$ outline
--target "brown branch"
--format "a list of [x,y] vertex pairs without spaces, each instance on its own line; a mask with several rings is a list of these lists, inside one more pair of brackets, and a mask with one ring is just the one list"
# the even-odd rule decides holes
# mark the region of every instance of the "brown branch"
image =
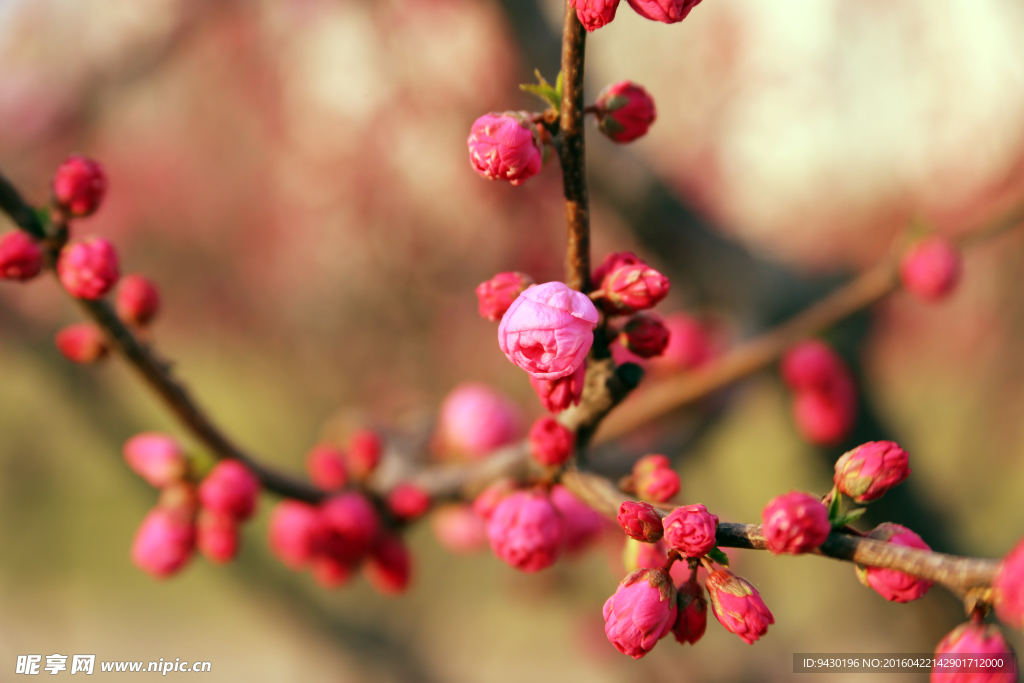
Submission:
[[567,233],[567,285],[585,293],[590,291],[590,236],[588,192],[585,163],[584,117],[583,91],[584,87],[584,63],[586,32],[577,17],[571,2],[566,2],[563,38],[562,65],[563,91],[560,112],[559,152],[563,176]]

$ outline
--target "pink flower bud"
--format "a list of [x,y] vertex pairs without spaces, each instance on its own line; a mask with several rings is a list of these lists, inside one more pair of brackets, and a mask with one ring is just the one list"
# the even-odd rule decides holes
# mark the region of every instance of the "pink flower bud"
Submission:
[[704,590],[696,580],[690,580],[681,584],[677,591],[678,614],[672,630],[677,641],[681,644],[685,643],[694,644],[700,640],[706,630],[708,605],[704,595]]
[[650,454],[642,457],[635,462],[632,471],[633,476],[638,479],[654,471],[661,469],[671,469],[671,462],[665,455],[659,454]]
[[377,591],[385,595],[399,595],[407,590],[411,576],[411,556],[405,544],[399,537],[391,535],[384,535],[378,541],[371,551],[363,567],[364,576]]
[[682,21],[695,6],[699,4],[701,0],[628,0],[631,7],[639,14],[648,19],[670,24]]
[[88,364],[101,360],[106,356],[108,349],[105,337],[98,327],[90,323],[76,323],[68,326],[59,331],[55,337],[55,344],[62,355],[73,362],[83,364]]
[[636,570],[624,578],[614,595],[609,598],[604,605],[605,631],[610,642],[622,653],[638,659],[650,652],[658,641],[670,633],[677,617],[677,607],[676,590],[667,572],[661,569],[644,569]]
[[316,507],[300,501],[286,499],[276,506],[271,515],[268,532],[270,549],[285,565],[297,570],[305,568],[309,564],[321,542],[324,531],[324,525],[319,511]]
[[763,531],[769,550],[776,554],[801,554],[817,548],[828,538],[831,528],[827,509],[818,498],[800,491],[793,491],[772,499],[762,512]]
[[517,483],[511,478],[503,477],[490,484],[482,491],[477,495],[472,505],[473,511],[483,519],[489,519],[497,505],[508,495],[517,489]]
[[865,443],[849,451],[839,458],[835,465],[834,483],[841,492],[852,498],[858,503],[867,503],[879,498],[890,489],[906,480],[910,473],[908,453],[891,440]]
[[[1015,654],[997,627],[989,624],[968,622],[958,626],[940,641],[935,650],[936,661],[930,676],[930,683],[1017,683],[1017,675],[1015,663]],[[980,668],[972,659],[1001,659],[1005,661],[1005,666]]]
[[622,558],[623,565],[628,573],[640,568],[666,568],[668,564],[668,547],[663,539],[653,543],[642,542],[627,538],[624,546]]
[[530,430],[528,438],[531,454],[535,461],[544,466],[560,466],[566,463],[572,456],[574,451],[576,438],[575,433],[564,426],[550,416],[543,416],[536,421]]
[[684,313],[675,313],[665,317],[663,322],[668,332],[668,343],[658,362],[669,368],[685,370],[691,370],[702,365],[714,356],[714,350],[708,331],[701,322]]
[[443,547],[453,553],[468,554],[481,550],[487,542],[486,528],[484,519],[475,512],[471,506],[460,504],[450,504],[437,509],[431,516],[431,526],[436,538]]
[[834,383],[837,376],[847,373],[845,362],[830,346],[817,339],[811,339],[799,343],[786,352],[781,363],[782,376],[787,385],[794,391],[817,390],[827,390],[830,385]]
[[129,467],[154,487],[162,488],[183,479],[187,472],[188,466],[183,450],[177,441],[168,435],[152,432],[135,435],[124,444],[123,455]]
[[595,286],[600,288],[607,277],[614,271],[622,267],[632,265],[646,265],[644,261],[635,254],[631,252],[612,252],[607,255],[602,262],[593,269],[591,279]]
[[508,180],[512,185],[519,185],[540,171],[543,164],[543,148],[538,128],[525,116],[518,112],[493,112],[478,118],[472,126],[468,141],[471,162],[476,171],[488,179]]
[[259,481],[245,465],[235,460],[224,460],[217,463],[201,484],[199,488],[199,496],[202,506],[209,511],[233,517],[240,522],[248,519],[255,513],[260,487]]
[[204,510],[197,517],[197,546],[207,559],[216,564],[224,564],[234,559],[237,554],[239,543],[239,534],[238,523],[233,517]]
[[570,4],[576,11],[577,17],[586,30],[591,32],[606,25],[613,20],[620,0],[570,0]]
[[53,178],[52,187],[56,204],[71,216],[82,217],[90,215],[97,210],[105,195],[107,183],[102,166],[94,160],[74,154],[59,166]]
[[614,141],[620,143],[628,143],[646,134],[650,126],[656,120],[656,112],[653,100],[647,91],[641,86],[627,80],[608,85],[599,95],[596,102],[597,115],[601,132]]
[[347,469],[345,463],[346,454],[331,443],[322,443],[313,447],[306,456],[306,467],[312,481],[317,487],[326,491],[338,490],[344,487],[348,481]]
[[41,246],[30,236],[19,229],[5,233],[0,239],[0,278],[8,280],[25,281],[32,279],[41,271],[43,264],[43,252]]
[[603,296],[600,300],[605,311],[611,314],[624,314],[652,308],[668,294],[670,286],[668,278],[645,264],[621,266],[609,274],[602,284]]
[[423,515],[430,509],[431,503],[430,495],[421,487],[412,483],[401,483],[391,490],[387,498],[388,508],[396,518],[407,522],[417,519]]
[[712,550],[716,544],[716,534],[718,522],[718,516],[709,513],[703,504],[676,507],[664,520],[664,537],[669,546],[678,550],[686,557],[700,557]]
[[674,470],[666,468],[657,468],[649,471],[635,479],[636,493],[641,499],[662,503],[667,502],[677,495],[680,489],[680,477]]
[[519,272],[502,272],[477,286],[476,293],[478,300],[478,309],[481,316],[489,321],[499,321],[518,296],[526,289],[536,283],[529,276]]
[[381,528],[377,513],[370,501],[361,493],[353,492],[346,492],[330,498],[321,505],[321,515],[326,531],[324,551],[330,556],[347,561],[356,561],[370,550],[378,538]]
[[711,600],[713,612],[718,620],[728,631],[737,635],[750,645],[766,633],[769,625],[774,624],[774,618],[762,599],[758,591],[746,580],[725,569],[720,569],[711,573],[706,580],[706,586]]
[[321,587],[328,589],[335,589],[349,582],[355,571],[358,564],[327,555],[317,555],[312,559],[311,569],[314,579]]
[[593,331],[599,319],[599,314],[593,303],[586,295],[571,289],[561,282],[550,282],[526,289],[510,307],[503,317],[498,330],[499,347],[511,361],[538,379],[552,380],[571,375],[583,364],[593,342]]
[[559,484],[552,487],[550,494],[550,501],[562,518],[563,536],[563,549],[569,553],[575,553],[581,551],[599,536],[605,527],[605,518],[577,498],[571,491]]
[[506,397],[486,385],[475,383],[463,383],[456,387],[445,399],[441,406],[439,421],[439,441],[445,449],[478,459],[515,440],[521,432],[521,418],[519,408]]
[[992,584],[996,614],[1007,625],[1017,629],[1024,628],[1024,538],[1002,559],[999,565],[996,577]]
[[530,383],[545,409],[552,413],[558,413],[572,406],[579,404],[584,390],[586,371],[586,364],[582,363],[573,374],[553,380],[538,379],[530,374],[529,379]]
[[149,324],[159,311],[161,301],[157,288],[150,280],[139,274],[132,274],[123,278],[118,288],[115,306],[118,315],[125,323],[141,327]]
[[379,464],[383,446],[380,438],[373,430],[362,429],[357,431],[350,437],[347,455],[349,470],[355,480],[361,480],[370,476]]
[[631,501],[624,501],[620,507],[617,518],[619,524],[630,538],[647,543],[654,543],[661,539],[664,534],[664,530],[661,517],[653,507],[647,503]]
[[[897,570],[857,565],[856,572],[861,583],[872,588],[887,600],[904,603],[923,597],[933,585],[932,581],[925,580]],[[931,549],[916,533],[900,525],[892,523],[882,523],[869,534],[869,538],[885,541],[893,544],[926,550]]]
[[620,337],[621,344],[632,353],[642,358],[650,358],[662,355],[669,344],[670,333],[659,317],[652,314],[641,314],[632,318],[624,327]]
[[135,536],[131,552],[132,561],[136,566],[157,578],[166,578],[177,572],[185,566],[191,557],[195,541],[195,529],[190,517],[158,506],[146,515]]
[[925,301],[938,301],[951,294],[960,280],[961,272],[961,254],[952,242],[942,237],[934,236],[925,239],[912,246],[903,256],[900,263],[900,276],[904,287],[913,294]]
[[835,445],[843,441],[851,432],[856,424],[857,410],[857,401],[856,388],[850,375],[841,375],[828,389],[799,391],[795,397],[793,405],[794,418],[798,431],[804,439],[813,444],[825,446]]
[[61,251],[57,265],[58,276],[65,289],[74,297],[89,300],[101,299],[116,283],[119,277],[118,258],[113,246],[107,240],[99,238],[87,238],[86,240],[66,245]]
[[536,572],[553,564],[559,555],[563,537],[563,524],[560,516],[545,493],[537,491],[517,491],[504,498],[497,506],[487,523],[487,534],[494,554],[511,566],[525,572]]

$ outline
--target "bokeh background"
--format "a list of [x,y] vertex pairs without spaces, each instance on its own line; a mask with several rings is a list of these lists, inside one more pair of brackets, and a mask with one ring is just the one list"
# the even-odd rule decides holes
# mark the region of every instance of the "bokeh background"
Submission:
[[[561,2],[540,0],[0,0],[0,167],[33,201],[43,202],[52,170],[72,151],[103,161],[111,184],[103,211],[75,229],[115,239],[126,272],[144,272],[161,284],[166,305],[155,338],[206,407],[242,445],[298,473],[307,447],[339,425],[365,420],[413,438],[449,389],[467,378],[491,383],[516,399],[529,417],[540,411],[526,380],[496,349],[494,326],[476,316],[473,286],[500,270],[522,269],[541,281],[560,278],[563,254],[559,172],[556,165],[518,189],[480,179],[468,165],[465,141],[471,121],[485,111],[536,107],[517,87],[538,67],[552,80],[558,67]],[[417,564],[414,589],[400,600],[378,597],[362,580],[333,594],[282,568],[264,547],[268,496],[237,563],[222,569],[197,560],[181,576],[161,584],[133,568],[127,556],[134,529],[156,496],[122,465],[119,446],[134,432],[178,428],[119,361],[83,371],[60,358],[51,337],[77,313],[51,280],[0,287],[0,677],[8,680],[18,654],[96,654],[99,660],[210,659],[209,681],[766,681],[791,679],[793,652],[926,652],[963,617],[957,602],[939,588],[912,605],[892,605],[858,583],[850,564],[739,552],[737,568],[760,589],[778,621],[764,640],[749,647],[713,622],[697,648],[666,641],[641,662],[618,655],[604,638],[599,609],[622,575],[614,542],[538,575],[519,575],[486,553],[461,558],[442,551],[425,523],[410,534]],[[672,277],[673,291],[663,308],[709,316],[740,340],[789,315],[885,253],[911,220],[953,233],[968,231],[1024,198],[1024,6],[1017,0],[706,0],[679,26],[648,23],[622,4],[616,21],[588,39],[587,96],[624,77],[643,83],[656,98],[659,118],[646,139],[618,148],[589,128],[595,255],[632,248]],[[943,305],[926,306],[901,293],[828,335],[856,369],[863,393],[861,422],[849,443],[893,437],[911,452],[913,477],[870,511],[868,522],[905,522],[937,550],[1000,557],[1024,532],[1024,295],[1024,239],[1006,234],[969,251],[962,287]],[[650,448],[675,457],[687,502],[704,502],[726,521],[755,521],[768,498],[794,488],[825,491],[839,449],[814,449],[797,438],[777,371],[771,368],[699,409],[681,413],[600,454],[610,472]],[[872,674],[872,682],[915,678]]]

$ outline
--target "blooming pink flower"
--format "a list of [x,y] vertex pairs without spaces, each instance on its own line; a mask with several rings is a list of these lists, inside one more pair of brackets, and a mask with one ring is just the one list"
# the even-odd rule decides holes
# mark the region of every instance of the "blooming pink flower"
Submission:
[[538,379],[552,380],[571,375],[583,364],[593,342],[593,331],[599,319],[599,314],[594,304],[586,295],[571,289],[561,282],[550,282],[526,289],[510,307],[503,317],[498,330],[499,347],[511,361]]
[[627,80],[608,85],[599,95],[596,101],[597,115],[601,132],[614,141],[620,143],[628,143],[646,134],[650,126],[656,120],[656,112],[653,99],[643,87]]
[[[968,622],[960,625],[944,637],[935,648],[936,662],[930,677],[930,683],[1016,683],[1018,679],[1014,663],[1015,654],[997,627],[989,624]],[[972,662],[962,662],[966,659],[1003,659],[1008,664],[1003,667],[993,667],[987,670],[972,666]]]
[[55,337],[55,344],[62,355],[73,362],[83,364],[93,363],[105,357],[108,351],[106,340],[99,328],[91,323],[76,323],[68,326],[60,330]]
[[477,118],[472,126],[468,141],[471,162],[476,171],[488,179],[508,180],[513,185],[519,185],[540,171],[543,164],[543,148],[538,128],[525,116],[518,112],[492,113]]
[[476,513],[470,505],[460,504],[449,504],[438,509],[431,515],[431,526],[434,533],[441,546],[453,553],[466,554],[477,552],[487,543],[486,524],[484,519]]
[[690,370],[702,365],[714,356],[714,351],[708,331],[700,321],[684,313],[674,313],[665,317],[663,322],[668,332],[668,342],[666,348],[656,362],[667,368]]
[[353,433],[349,440],[347,455],[347,462],[349,471],[355,480],[362,480],[371,475],[380,462],[383,446],[380,436],[374,431],[367,429],[360,429]]
[[272,552],[288,566],[296,570],[304,568],[309,564],[321,542],[324,528],[320,512],[316,507],[300,501],[286,499],[277,505],[272,512],[269,524],[269,546]]
[[704,596],[704,590],[695,579],[682,583],[677,590],[677,596],[678,614],[672,630],[677,641],[681,644],[685,643],[694,644],[699,641],[705,632],[707,621],[707,601]]
[[532,278],[520,272],[502,272],[477,286],[475,291],[478,299],[478,309],[481,316],[489,321],[499,321],[521,292],[535,284]]
[[564,464],[572,457],[575,446],[576,434],[549,416],[544,416],[536,420],[529,433],[528,439],[531,454],[535,461],[544,466],[559,466]]
[[388,509],[401,521],[411,521],[417,519],[427,512],[431,505],[430,495],[421,487],[412,483],[401,483],[391,490],[387,498]]
[[865,443],[849,451],[839,458],[835,465],[834,483],[841,492],[852,498],[858,503],[867,503],[879,498],[890,489],[906,480],[910,473],[908,453],[891,440]]
[[[864,585],[872,588],[887,600],[904,603],[923,597],[933,585],[932,581],[925,580],[897,570],[872,567],[865,567],[858,565],[856,571],[858,578]],[[883,523],[870,532],[869,537],[898,545],[927,550],[931,549],[917,534],[903,526],[892,523]]]
[[711,600],[713,612],[721,624],[729,631],[737,635],[750,645],[766,633],[769,625],[774,624],[774,618],[756,589],[746,580],[725,569],[720,569],[711,573],[706,580],[706,586]]
[[494,554],[511,566],[525,572],[536,572],[553,564],[560,552],[563,536],[563,525],[561,517],[545,493],[538,491],[517,491],[504,498],[495,509],[487,523],[487,534]]
[[581,363],[574,373],[554,380],[538,379],[532,375],[528,376],[530,383],[545,409],[552,413],[558,413],[574,405],[578,405],[583,393],[585,381],[586,367],[585,363]]
[[619,524],[630,538],[649,543],[654,543],[661,539],[664,534],[664,530],[661,517],[651,505],[643,502],[625,501],[620,506],[617,518]]
[[946,238],[933,236],[916,243],[903,256],[900,263],[900,277],[905,288],[913,294],[926,301],[937,301],[947,296],[954,290],[960,279],[961,273],[961,255],[956,246]]
[[380,532],[380,523],[376,510],[363,494],[356,492],[346,492],[331,497],[322,504],[320,509],[325,528],[323,551],[330,556],[346,561],[354,561],[366,554],[377,540]]
[[669,331],[660,318],[652,314],[640,314],[632,318],[624,327],[620,337],[621,344],[632,353],[642,358],[650,358],[662,355],[667,347],[670,339]]
[[177,441],[168,435],[152,432],[137,434],[125,443],[123,449],[124,458],[131,469],[156,488],[162,488],[181,480],[186,474],[188,466],[183,449]]
[[493,482],[477,495],[472,505],[473,511],[483,519],[489,519],[494,510],[501,501],[508,495],[517,489],[517,485],[514,479],[503,477]]
[[201,484],[199,488],[199,498],[202,505],[207,510],[229,516],[241,522],[250,518],[255,512],[260,489],[259,481],[245,465],[235,460],[224,460],[217,463]]
[[145,326],[155,317],[159,310],[161,301],[159,293],[156,287],[150,280],[139,274],[131,274],[123,278],[119,285],[115,305],[118,316],[128,324],[139,326]]
[[364,575],[373,587],[379,592],[385,595],[397,595],[403,593],[408,587],[411,577],[411,556],[404,542],[397,536],[388,534],[382,535],[371,551],[363,566]]
[[0,239],[0,278],[10,280],[26,281],[35,277],[41,271],[43,264],[43,252],[41,246],[30,236],[19,229],[5,233]]
[[685,557],[698,557],[704,555],[715,547],[718,517],[708,512],[703,504],[676,507],[664,520],[665,540],[673,548],[678,549]]
[[1024,628],[1024,538],[1000,562],[997,573],[992,585],[994,596],[994,607],[999,618],[1006,624],[1014,628]]
[[776,554],[786,553],[793,554],[805,553],[818,547],[828,538],[831,528],[827,509],[818,498],[800,491],[793,491],[772,499],[762,512],[763,531],[769,550]]
[[809,339],[795,345],[786,352],[781,363],[782,376],[787,385],[794,391],[815,390],[825,390],[834,382],[836,377],[847,372],[846,365],[842,358],[828,345],[818,339]]
[[58,276],[65,289],[74,297],[91,300],[100,299],[115,285],[119,277],[118,258],[113,246],[106,240],[99,238],[89,238],[84,241],[68,244],[61,251],[57,265]]
[[586,30],[591,32],[606,25],[613,20],[620,0],[570,0],[570,4],[576,11],[577,17]]
[[695,6],[699,4],[701,0],[628,0],[631,7],[639,14],[648,19],[670,24],[682,21]]
[[238,522],[231,516],[215,513],[203,509],[199,514],[197,520],[197,532],[196,543],[199,550],[212,562],[216,564],[224,564],[234,559],[237,554],[239,545],[239,535]]
[[661,503],[667,502],[677,495],[680,489],[680,477],[674,470],[667,468],[658,468],[647,472],[635,479],[635,483],[637,495],[643,499]]
[[611,314],[624,314],[652,308],[668,294],[670,285],[667,277],[645,264],[624,265],[614,270],[604,279],[601,289],[603,295],[600,300],[604,310]]
[[53,194],[57,205],[72,216],[81,217],[88,216],[97,210],[105,195],[107,183],[102,166],[94,160],[74,154],[59,166],[53,178],[52,184]]
[[184,567],[191,557],[195,542],[195,528],[190,516],[159,506],[150,511],[145,517],[136,534],[132,546],[131,557],[134,564],[156,578],[165,578],[174,574]]
[[569,553],[575,553],[582,550],[598,537],[605,527],[606,523],[604,517],[578,499],[571,491],[559,484],[552,487],[550,494],[550,500],[562,518],[563,536],[563,548]]
[[331,491],[343,488],[348,481],[347,468],[345,464],[346,453],[332,444],[322,443],[313,447],[306,456],[306,467],[312,481],[316,486],[326,491]]
[[439,439],[444,448],[474,458],[480,458],[516,439],[521,432],[521,418],[519,408],[503,395],[486,385],[475,383],[462,383],[450,392],[441,405],[439,423]]
[[676,590],[667,572],[661,569],[642,568],[631,573],[625,577],[614,594],[606,602],[603,609],[606,635],[611,643],[622,653],[638,659],[650,652],[659,640],[671,632],[677,616]]

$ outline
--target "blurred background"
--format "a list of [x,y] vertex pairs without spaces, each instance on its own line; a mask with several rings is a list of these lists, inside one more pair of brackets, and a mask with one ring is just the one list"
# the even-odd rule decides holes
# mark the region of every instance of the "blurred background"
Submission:
[[[515,87],[539,68],[552,81],[558,69],[561,2],[543,0],[0,0],[0,169],[37,204],[46,200],[50,174],[70,152],[89,154],[107,167],[110,194],[102,210],[75,230],[116,240],[125,272],[144,272],[160,283],[166,304],[155,338],[207,409],[241,444],[285,469],[301,472],[305,451],[335,425],[363,419],[398,431],[411,429],[461,380],[485,381],[514,397],[529,417],[541,411],[525,377],[497,350],[494,325],[478,318],[473,287],[499,270],[524,270],[540,281],[560,279],[564,253],[558,165],[518,188],[482,180],[468,164],[465,142],[471,122],[483,112],[538,107]],[[706,681],[789,680],[794,652],[928,652],[964,615],[941,588],[910,605],[891,605],[856,581],[852,565],[815,558],[774,558],[758,552],[733,553],[738,571],[758,587],[777,620],[765,639],[750,647],[712,622],[698,647],[679,646],[670,638],[639,663],[618,654],[604,637],[601,607],[623,574],[614,541],[538,575],[519,575],[486,552],[465,558],[442,551],[425,523],[414,528],[415,586],[403,599],[380,598],[362,580],[333,593],[276,563],[264,544],[270,497],[246,533],[240,561],[220,569],[198,559],[178,578],[159,583],[132,567],[128,554],[135,527],[157,496],[123,466],[119,447],[136,431],[164,429],[186,438],[119,360],[84,370],[60,358],[52,334],[78,315],[50,278],[0,286],[0,668],[7,680],[18,654],[96,654],[99,660],[209,659],[216,681]],[[659,120],[638,143],[618,148],[588,127],[595,256],[631,248],[672,277],[673,292],[660,311],[682,310],[723,321],[735,342],[783,319],[886,253],[911,220],[958,234],[1024,199],[1024,5],[1017,0],[706,0],[679,26],[646,22],[622,3],[617,19],[587,40],[588,98],[616,79],[635,79],[655,96]],[[814,449],[796,436],[785,391],[774,368],[601,454],[609,473],[650,449],[675,457],[686,502],[704,502],[725,521],[756,521],[766,500],[788,489],[827,490],[834,460],[845,448],[870,439],[894,438],[910,452],[914,476],[871,509],[867,522],[904,522],[938,550],[999,558],[1024,534],[1024,295],[1024,238],[1018,230],[969,251],[962,285],[948,302],[928,307],[901,293],[828,334],[857,371],[862,391],[861,421],[844,448]],[[913,680],[914,676],[872,674],[866,681]]]

